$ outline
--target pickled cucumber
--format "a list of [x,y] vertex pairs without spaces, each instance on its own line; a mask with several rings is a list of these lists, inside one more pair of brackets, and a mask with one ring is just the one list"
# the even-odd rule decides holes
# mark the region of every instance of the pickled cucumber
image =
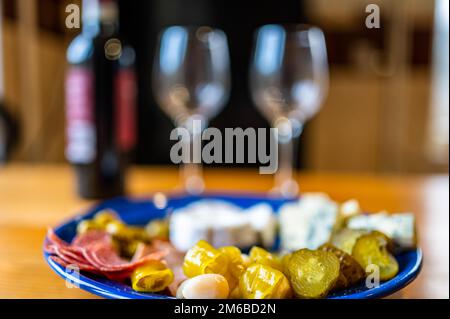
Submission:
[[388,237],[380,232],[375,231],[359,237],[354,246],[352,255],[355,260],[365,269],[367,273],[371,273],[367,266],[374,265],[379,268],[380,280],[385,281],[391,279],[398,273],[399,267],[398,263],[393,255],[389,253],[390,241]]
[[352,286],[356,284],[362,280],[365,276],[365,271],[355,259],[351,256],[345,252],[330,244],[324,244],[318,249],[331,252],[340,260],[340,274],[338,279],[333,289],[334,290],[339,290],[347,288]]
[[350,255],[352,254],[352,251],[357,239],[368,232],[363,230],[358,230],[343,228],[333,233],[330,239],[330,243],[334,246],[345,252]]
[[295,294],[298,298],[322,298],[326,296],[331,289],[333,289],[340,275],[340,263],[338,258],[331,252],[318,250],[314,251],[307,249],[302,249],[293,253],[288,263],[289,278]]

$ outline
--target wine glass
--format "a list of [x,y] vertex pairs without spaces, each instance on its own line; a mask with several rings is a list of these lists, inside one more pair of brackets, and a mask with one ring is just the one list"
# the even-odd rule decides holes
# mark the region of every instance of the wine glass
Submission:
[[201,145],[193,142],[200,139],[203,130],[207,125],[208,120],[215,116],[223,107],[228,100],[230,88],[230,77],[229,54],[226,35],[223,31],[205,26],[199,27],[171,26],[161,31],[153,69],[153,88],[156,99],[160,107],[173,121],[178,128],[186,128],[190,135],[189,141],[182,139],[184,146],[190,149],[189,153],[183,152],[181,175],[183,187],[188,193],[197,194],[203,192],[204,184],[201,171]]
[[328,87],[328,67],[326,46],[323,32],[317,27],[305,25],[265,25],[257,30],[250,71],[250,83],[252,98],[259,110],[270,122],[271,126],[278,129],[276,138],[279,146],[279,167],[275,177],[275,183],[274,192],[286,197],[291,197],[297,195],[299,191],[298,183],[293,179],[293,139],[299,137],[303,129],[304,124],[318,112],[327,93]]

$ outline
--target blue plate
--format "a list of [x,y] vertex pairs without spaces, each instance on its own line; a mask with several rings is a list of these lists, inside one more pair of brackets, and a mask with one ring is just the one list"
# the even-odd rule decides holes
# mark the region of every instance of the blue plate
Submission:
[[[176,209],[201,199],[214,199],[227,201],[244,208],[263,202],[270,204],[275,211],[288,200],[267,197],[259,195],[221,195],[209,194],[200,196],[174,196],[169,198],[166,209],[158,209],[150,198],[135,199],[131,198],[118,198],[102,202],[88,211],[86,214],[78,216],[62,224],[55,229],[56,234],[69,243],[76,234],[76,227],[79,221],[92,218],[94,214],[103,209],[108,208],[115,210],[126,223],[133,225],[143,225],[152,219],[164,217],[167,209]],[[377,288],[368,289],[363,282],[360,286],[331,294],[328,298],[333,299],[360,299],[385,297],[403,288],[415,279],[420,271],[422,263],[422,250],[416,249],[396,256],[399,266],[399,272],[396,277],[386,282],[381,283]],[[108,298],[127,299],[166,299],[170,297],[155,294],[135,292],[130,286],[87,273],[81,272],[81,274],[75,273],[71,270],[61,266],[50,259],[50,255],[44,252],[45,260],[56,273],[72,284],[97,295]]]

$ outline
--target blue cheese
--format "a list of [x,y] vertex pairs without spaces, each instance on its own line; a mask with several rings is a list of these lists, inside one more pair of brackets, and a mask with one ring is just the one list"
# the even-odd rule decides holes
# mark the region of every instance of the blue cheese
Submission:
[[385,234],[392,239],[397,246],[404,249],[414,248],[416,244],[415,217],[412,213],[404,213],[388,214],[386,211],[374,214],[360,215],[349,218],[347,222],[347,227],[353,229],[361,229],[373,231],[379,231]]
[[315,249],[329,240],[338,215],[339,206],[325,194],[319,193],[303,194],[298,201],[285,204],[279,209],[279,219],[281,246],[282,250],[291,251],[304,248]]

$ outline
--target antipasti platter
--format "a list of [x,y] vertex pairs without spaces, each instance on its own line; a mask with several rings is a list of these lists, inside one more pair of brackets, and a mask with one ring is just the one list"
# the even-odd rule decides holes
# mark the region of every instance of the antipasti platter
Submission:
[[167,298],[198,299],[282,299],[292,298],[305,299],[320,298],[343,299],[379,298],[393,294],[412,282],[420,272],[423,254],[418,246],[414,215],[410,213],[366,213],[355,199],[340,204],[322,193],[311,193],[294,200],[279,199],[258,194],[246,195],[210,194],[195,196],[157,194],[146,198],[117,198],[105,201],[49,230],[44,242],[44,258],[54,271],[72,285],[106,298],[156,299]]

